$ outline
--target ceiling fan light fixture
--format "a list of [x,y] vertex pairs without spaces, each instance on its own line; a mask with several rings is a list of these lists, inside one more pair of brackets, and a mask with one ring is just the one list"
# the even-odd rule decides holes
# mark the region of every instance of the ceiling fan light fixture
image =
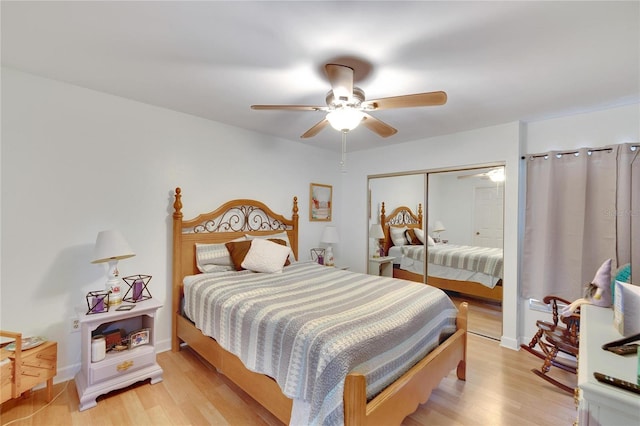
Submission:
[[351,108],[341,108],[329,112],[326,117],[332,127],[339,131],[350,131],[357,127],[364,117],[364,113],[359,110]]
[[488,173],[489,179],[493,182],[501,182],[505,181],[505,175],[503,167],[489,171]]

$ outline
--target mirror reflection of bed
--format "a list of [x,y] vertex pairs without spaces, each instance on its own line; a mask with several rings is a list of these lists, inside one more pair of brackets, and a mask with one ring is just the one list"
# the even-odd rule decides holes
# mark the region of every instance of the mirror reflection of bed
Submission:
[[[426,283],[444,289],[457,304],[463,301],[469,302],[469,331],[498,340],[502,333],[502,292],[503,184],[503,166],[450,171],[419,173],[410,175],[370,178],[372,208],[378,210],[378,218],[385,232],[384,247],[385,254],[394,257],[393,277]],[[401,238],[408,229],[404,242]],[[424,240],[420,242],[416,234]],[[372,223],[376,215],[372,214]],[[419,229],[424,230],[421,236]]]

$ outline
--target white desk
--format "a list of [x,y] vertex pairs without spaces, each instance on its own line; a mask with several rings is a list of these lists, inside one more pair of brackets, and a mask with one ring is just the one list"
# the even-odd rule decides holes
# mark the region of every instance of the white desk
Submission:
[[631,392],[598,382],[593,375],[595,371],[630,382],[636,383],[637,377],[637,356],[622,356],[600,349],[603,344],[623,338],[613,326],[613,310],[609,308],[603,308],[590,305],[582,305],[581,309],[578,377],[578,385],[580,392],[578,412],[580,426],[633,425],[640,425],[640,396]]

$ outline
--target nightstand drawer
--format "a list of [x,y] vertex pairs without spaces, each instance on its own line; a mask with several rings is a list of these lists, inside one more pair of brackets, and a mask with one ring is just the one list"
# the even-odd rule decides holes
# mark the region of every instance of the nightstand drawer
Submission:
[[55,376],[57,371],[57,343],[49,341],[39,347],[22,352],[21,371],[20,393],[33,387]]
[[156,354],[153,346],[149,345],[137,348],[121,353],[109,354],[105,360],[91,364],[91,376],[89,380],[92,384],[98,382],[131,372],[149,365],[153,365],[156,360]]

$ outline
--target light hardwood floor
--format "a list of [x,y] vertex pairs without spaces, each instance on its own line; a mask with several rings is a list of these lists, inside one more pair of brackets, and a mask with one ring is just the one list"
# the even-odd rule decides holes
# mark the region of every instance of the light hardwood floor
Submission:
[[[44,389],[35,391],[29,398],[5,402],[0,409],[0,422],[3,426],[16,419],[36,413],[31,417],[11,424],[18,425],[282,425],[279,421],[234,385],[206,365],[190,349],[184,349],[178,353],[166,352],[158,354],[158,360],[164,371],[164,381],[153,386],[146,382],[100,397],[97,407],[82,412],[78,411],[78,399],[74,381],[54,385],[54,396],[60,394],[50,405],[40,411],[46,405]],[[525,351],[514,351],[500,347],[497,341],[469,333],[468,348],[467,381],[458,381],[454,372],[444,379],[427,402],[419,407],[416,412],[405,419],[403,426],[433,425],[571,425],[577,417],[573,397],[534,375],[530,370],[541,366],[541,361]],[[575,383],[576,376],[554,369],[554,375],[566,383]]]
[[463,301],[469,303],[468,318],[468,330],[473,333],[499,340],[502,335],[502,309],[500,303],[492,301],[481,300],[457,294],[448,294],[458,307]]
[[[164,370],[164,381],[155,385],[144,383],[99,398],[98,406],[83,412],[78,411],[78,398],[73,381],[54,385],[54,395],[63,392],[53,403],[30,418],[13,423],[17,425],[281,425],[281,423],[230,382],[204,365],[192,351],[186,349],[176,354],[169,352],[159,353],[159,361]],[[529,370],[540,366],[537,359],[524,351],[516,352],[502,348],[493,340],[469,334],[469,362],[466,382],[458,381],[454,374],[449,375],[432,394],[430,400],[404,421],[404,426],[432,425],[571,425],[577,416],[572,397],[535,376]],[[2,425],[15,419],[30,415],[45,405],[44,390],[37,390],[30,398],[3,403],[0,416]],[[569,381],[576,378],[566,374],[562,378]]]

